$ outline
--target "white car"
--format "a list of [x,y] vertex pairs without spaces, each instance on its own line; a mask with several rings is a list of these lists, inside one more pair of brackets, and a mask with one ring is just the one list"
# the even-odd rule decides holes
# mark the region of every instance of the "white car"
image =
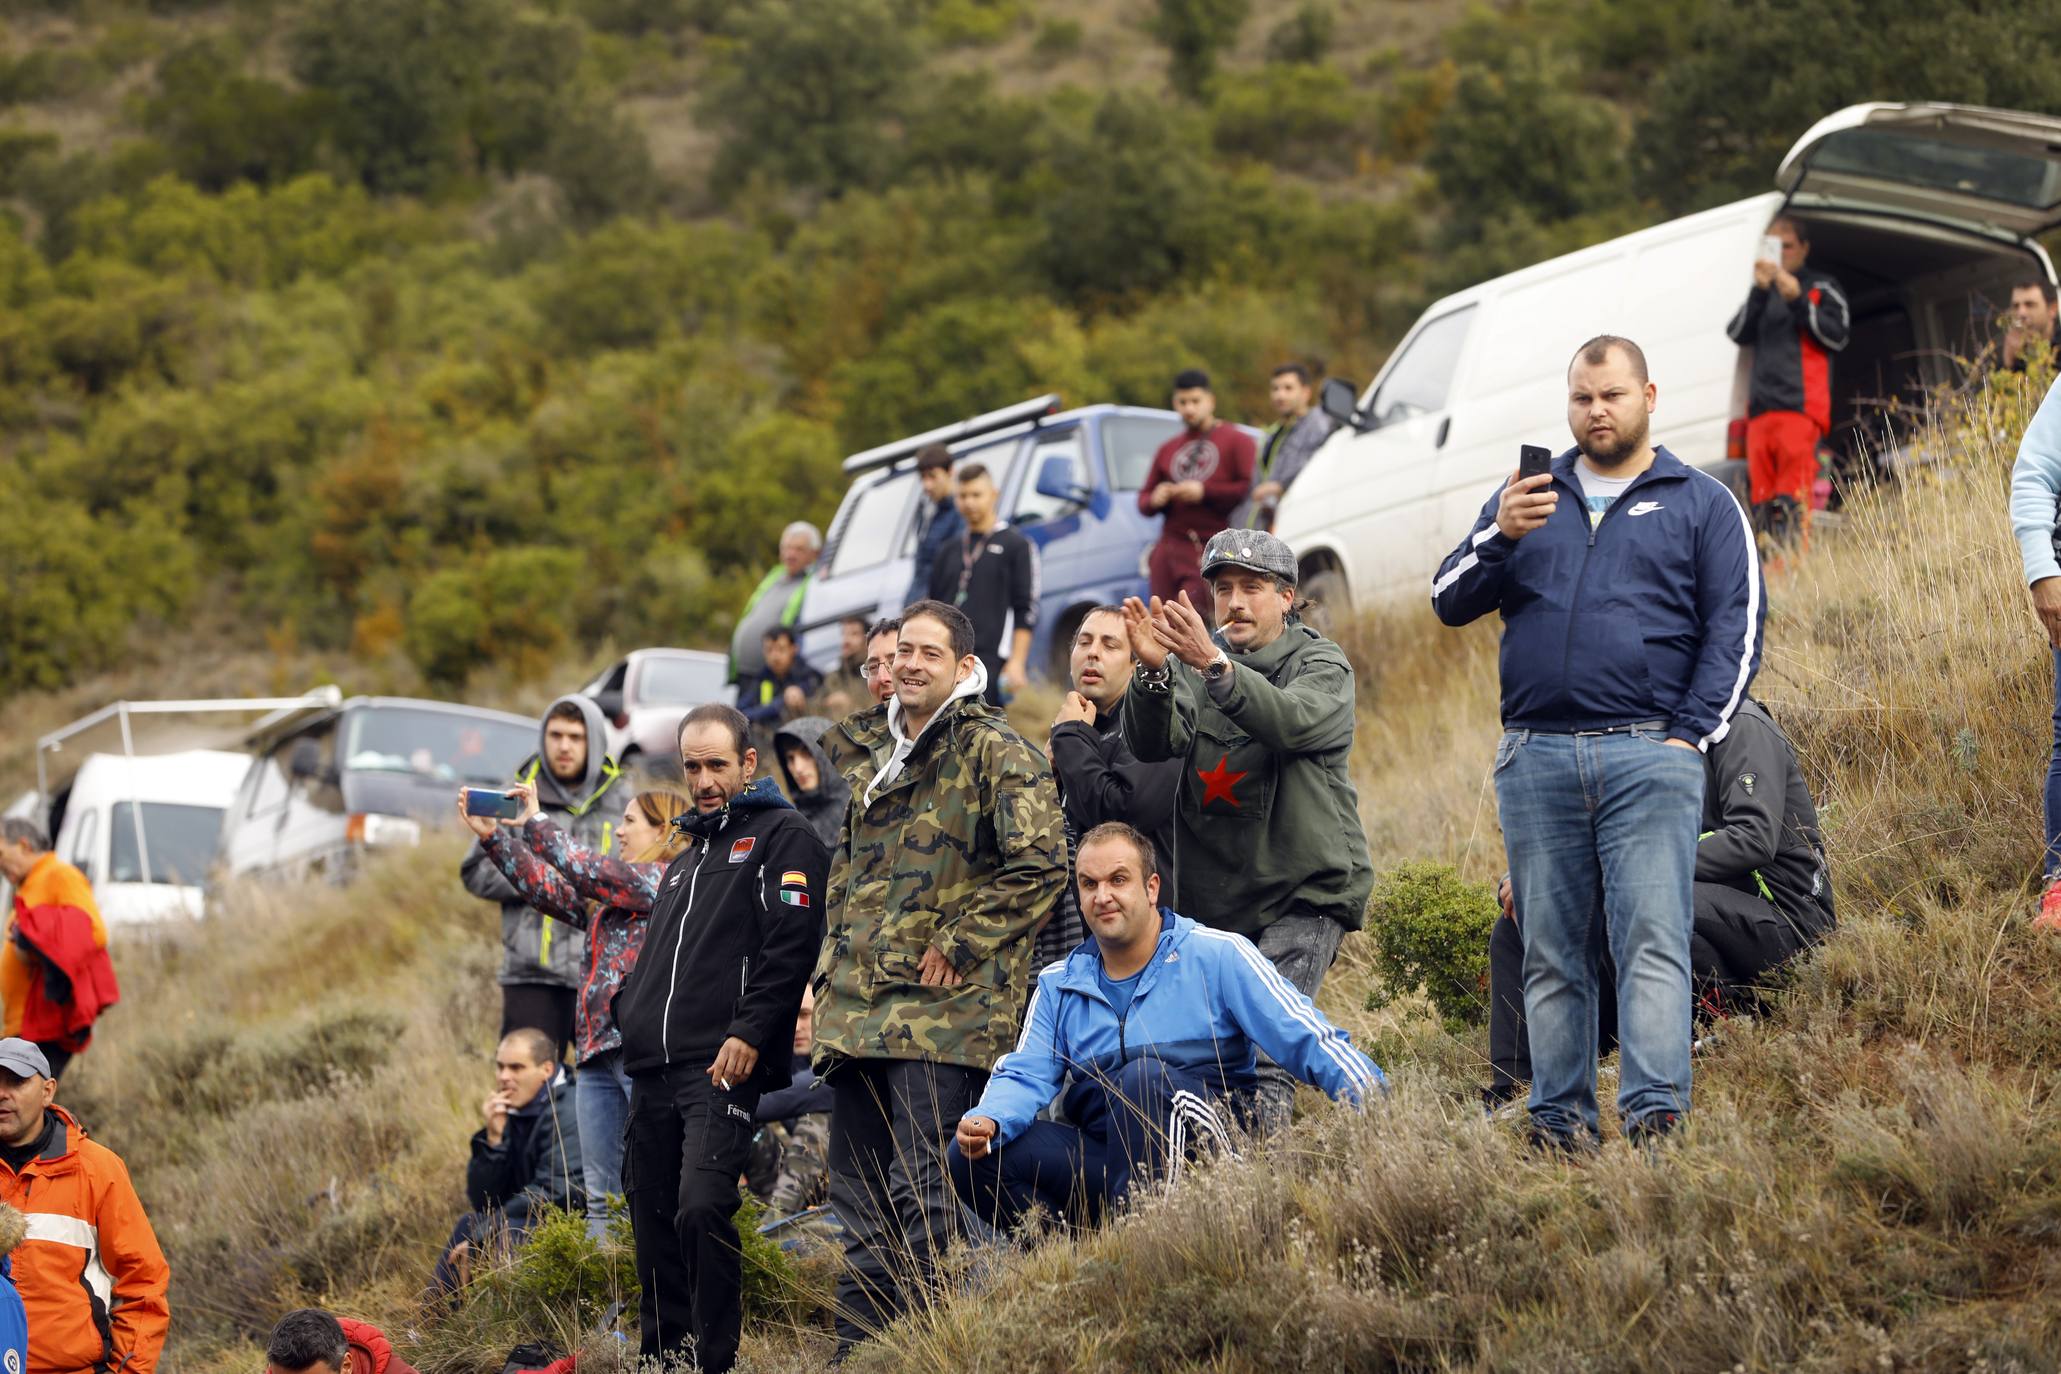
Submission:
[[736,695],[728,683],[728,660],[722,653],[668,648],[645,648],[628,654],[578,690],[596,703],[608,721],[607,752],[626,769],[648,768],[667,773],[678,773],[678,732],[681,719],[693,706],[714,702],[733,703]]
[[2034,237],[2061,224],[2061,117],[1940,104],[1875,104],[1850,107],[1819,122],[1798,141],[1775,174],[1777,190],[1624,236],[1481,284],[1437,301],[1412,328],[1362,395],[1336,378],[1325,386],[1323,409],[1342,423],[1282,499],[1275,529],[1297,552],[1305,595],[1333,606],[1427,596],[1433,574],[1529,443],[1565,450],[1565,368],[1577,346],[1600,333],[1623,335],[1642,345],[1659,391],[1652,436],[1678,456],[1734,482],[1744,453],[1750,356],[1727,337],[1726,325],[1747,295],[1756,247],[1772,217],[1789,212],[1808,231],[1811,266],[1832,273],[1849,299],[1853,339],[1833,360],[1833,444],[1873,460],[1899,443],[1876,398],[1912,399],[1950,378],[1953,356],[1972,356],[1998,335],[1994,314],[2019,280],[2054,280],[2054,267]]

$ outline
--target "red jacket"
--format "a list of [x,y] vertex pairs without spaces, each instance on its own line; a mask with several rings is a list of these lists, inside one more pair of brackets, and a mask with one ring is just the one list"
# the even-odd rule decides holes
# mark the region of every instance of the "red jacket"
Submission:
[[19,1031],[20,1036],[40,1043],[57,1042],[73,1053],[86,1048],[92,1025],[101,1012],[118,1001],[119,991],[112,963],[87,912],[72,904],[27,906],[18,894],[15,899],[15,919],[10,939],[23,949],[32,970]]
[[395,1354],[386,1335],[376,1326],[340,1316],[338,1322],[348,1342],[350,1367],[348,1374],[417,1374],[416,1370]]

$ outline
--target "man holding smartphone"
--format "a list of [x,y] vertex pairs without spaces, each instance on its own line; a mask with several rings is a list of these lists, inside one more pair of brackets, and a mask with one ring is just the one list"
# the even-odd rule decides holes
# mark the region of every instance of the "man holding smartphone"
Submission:
[[1838,282],[1829,275],[1807,266],[1810,242],[1800,224],[1784,214],[1768,224],[1748,297],[1726,328],[1731,340],[1754,351],[1750,385],[1747,451],[1752,504],[1758,525],[1781,537],[1803,529],[1818,469],[1817,448],[1831,424],[1831,355],[1845,348],[1850,335],[1849,307]]
[[1600,964],[1606,950],[1615,966],[1621,1052],[1619,1111],[1628,1138],[1652,1142],[1674,1130],[1690,1108],[1692,890],[1706,783],[1701,752],[1725,738],[1760,661],[1764,601],[1751,528],[1728,487],[1650,443],[1650,417],[1658,399],[1641,350],[1628,339],[1602,335],[1579,348],[1567,373],[1567,418],[1577,444],[1541,476],[1508,479],[1437,573],[1431,591],[1439,618],[1456,627],[1498,610],[1505,623],[1500,660],[1504,733],[1495,760],[1496,790],[1517,907],[1524,913],[1524,1005],[1532,1039],[1534,1077],[1529,1106],[1535,1142],[1572,1150],[1592,1146],[1599,1128],[1595,1095]]

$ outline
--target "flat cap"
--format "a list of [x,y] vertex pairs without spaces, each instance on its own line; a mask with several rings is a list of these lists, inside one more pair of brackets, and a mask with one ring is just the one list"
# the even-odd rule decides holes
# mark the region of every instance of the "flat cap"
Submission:
[[1284,541],[1265,531],[1233,528],[1224,530],[1213,536],[1205,548],[1202,564],[1202,576],[1209,578],[1222,568],[1238,567],[1278,578],[1292,588],[1298,584],[1298,570],[1294,553]]

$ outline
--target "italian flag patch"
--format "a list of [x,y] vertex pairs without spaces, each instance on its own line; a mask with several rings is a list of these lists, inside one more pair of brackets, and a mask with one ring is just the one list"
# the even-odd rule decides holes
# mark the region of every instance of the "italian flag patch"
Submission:
[[809,908],[811,904],[807,891],[784,888],[779,893],[780,899],[784,904],[804,908]]

